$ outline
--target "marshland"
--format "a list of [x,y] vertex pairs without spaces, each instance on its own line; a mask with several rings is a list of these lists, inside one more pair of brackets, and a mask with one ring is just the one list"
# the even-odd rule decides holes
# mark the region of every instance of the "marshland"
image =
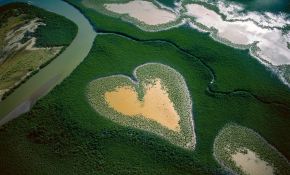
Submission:
[[[215,41],[205,26],[196,24],[207,32],[203,33],[187,25],[176,25],[170,22],[165,25],[149,27],[126,17],[122,19],[119,15],[104,11],[104,1],[98,1],[93,8],[86,6],[85,1],[66,0],[90,20],[94,30],[98,33],[90,52],[81,64],[61,84],[57,86],[47,95],[38,101],[29,112],[2,126],[0,132],[0,164],[4,165],[0,172],[19,174],[38,174],[43,171],[52,174],[83,174],[87,173],[108,174],[158,174],[163,175],[190,174],[226,174],[230,172],[251,173],[243,160],[248,159],[258,162],[257,169],[261,168],[267,173],[272,171],[287,174],[290,154],[290,145],[288,135],[290,126],[289,117],[290,89],[269,66],[253,56],[247,48],[239,49],[222,40]],[[159,78],[163,93],[166,91],[174,109],[183,123],[179,121],[181,135],[156,121],[149,119],[143,116],[126,116],[116,109],[116,105],[110,105],[104,94],[118,92],[123,88],[136,95],[141,104],[146,94],[146,85],[153,87],[158,84],[155,75]],[[143,69],[147,63],[167,67],[182,77],[187,88],[180,90],[178,81],[172,81],[166,72],[153,71],[154,66],[149,69]],[[234,6],[229,1],[225,6],[221,3],[211,4],[206,1],[197,3],[222,16],[225,21],[227,10],[242,6]],[[172,12],[186,4],[186,0],[181,3],[159,1],[151,3],[157,7]],[[244,11],[250,11],[250,15],[243,12],[230,11],[228,18],[250,18],[263,12],[252,12],[246,6]],[[272,27],[279,20],[264,24]],[[233,129],[234,135],[229,137],[228,128]],[[184,99],[189,100],[185,105],[179,105]],[[226,149],[225,143],[229,143],[232,149]],[[279,13],[270,12],[277,19]],[[224,137],[232,142],[223,142]],[[191,121],[185,119],[192,114]],[[178,17],[177,23],[181,21],[182,17]],[[114,1],[105,1],[111,5]],[[133,120],[130,124],[124,120]],[[123,4],[131,1],[122,1]],[[216,149],[219,145],[222,149]],[[146,83],[141,82],[147,79]]]

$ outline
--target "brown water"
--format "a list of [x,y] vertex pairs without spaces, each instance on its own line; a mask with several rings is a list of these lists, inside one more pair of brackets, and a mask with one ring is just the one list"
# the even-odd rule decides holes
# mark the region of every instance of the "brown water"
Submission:
[[105,93],[105,99],[110,107],[114,109],[118,112],[124,115],[132,117],[140,116],[140,115],[148,119],[153,120],[173,131],[180,131],[179,122],[180,118],[176,111],[175,111],[173,103],[171,102],[168,94],[164,87],[162,87],[160,79],[156,79],[153,84],[147,84],[145,87],[145,94],[142,102],[138,99],[138,95],[134,87],[129,86],[119,87],[112,91]]

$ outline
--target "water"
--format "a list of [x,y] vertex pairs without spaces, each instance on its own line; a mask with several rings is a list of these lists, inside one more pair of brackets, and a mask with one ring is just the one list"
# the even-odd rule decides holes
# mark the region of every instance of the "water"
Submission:
[[175,3],[181,1],[179,0],[157,0],[157,2],[161,3],[161,4],[171,8],[175,8]]
[[281,65],[290,64],[290,51],[287,46],[287,42],[289,42],[289,38],[281,33],[284,33],[279,29],[270,29],[265,27],[261,27],[252,21],[237,21],[233,22],[228,21],[224,21],[221,16],[214,11],[208,9],[201,5],[197,4],[187,4],[186,7],[188,15],[196,18],[195,21],[210,28],[214,27],[217,31],[217,37],[213,36],[218,39],[219,38],[225,39],[230,42],[235,44],[242,45],[248,45],[258,42],[256,45],[261,50],[253,52],[257,55],[264,61],[265,60],[266,62],[276,66]]
[[267,11],[275,13],[284,12],[290,12],[290,0],[227,0],[230,2],[235,2],[243,4],[246,8],[247,10],[256,11]]
[[33,5],[55,13],[65,17],[75,23],[78,27],[78,32],[75,38],[72,42],[61,55],[60,55],[48,65],[14,91],[10,96],[0,103],[0,126],[12,119],[16,117],[20,114],[29,110],[29,109],[38,99],[46,94],[54,87],[67,77],[81,62],[85,58],[89,52],[94,40],[96,33],[93,29],[89,22],[78,10],[67,3],[63,1],[59,0],[0,0],[0,5],[1,5],[13,2],[24,2],[29,3]]

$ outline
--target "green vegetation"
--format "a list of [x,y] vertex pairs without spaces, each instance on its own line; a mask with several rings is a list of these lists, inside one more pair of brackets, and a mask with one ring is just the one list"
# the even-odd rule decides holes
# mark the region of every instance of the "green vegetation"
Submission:
[[[85,172],[94,172],[98,174],[201,174],[217,173],[221,171],[212,154],[213,142],[219,130],[230,121],[255,129],[271,144],[276,145],[278,150],[287,156],[289,146],[287,139],[290,127],[286,113],[290,111],[278,105],[265,104],[249,95],[239,94],[213,96],[206,91],[208,84],[211,80],[211,74],[199,60],[186,54],[169,44],[157,42],[150,43],[138,42],[114,35],[98,35],[90,54],[84,61],[62,85],[57,87],[48,95],[37,103],[31,112],[4,126],[0,135],[1,140],[0,147],[0,156],[5,158],[5,172],[15,172],[29,166],[32,170],[30,174],[44,167],[31,162],[40,162],[45,158],[49,165],[42,171],[58,173],[54,171],[54,165],[61,160],[61,170],[72,173],[81,174]],[[95,79],[118,74],[132,76],[132,71],[138,66],[148,62],[156,62],[168,65],[176,70],[184,77],[191,95],[194,107],[194,118],[196,127],[197,141],[196,149],[192,151],[186,151],[169,143],[165,140],[146,132],[121,126],[96,113],[94,109],[90,107],[86,95],[88,83]],[[16,156],[25,155],[20,164],[22,167],[18,169],[14,167],[14,161],[10,154]],[[37,156],[41,151],[44,157]],[[78,169],[67,168],[72,165]],[[54,157],[60,157],[56,162]],[[135,50],[129,53],[128,50]],[[29,154],[24,152],[29,150]]]
[[[162,24],[156,25],[149,25],[144,22],[130,16],[126,14],[120,14],[112,12],[108,10],[104,7],[104,4],[115,3],[117,2],[113,0],[102,0],[98,1],[90,0],[84,0],[80,2],[82,3],[82,5],[87,8],[103,14],[106,15],[119,19],[120,19],[126,22],[126,21],[135,25],[145,31],[157,31],[162,30],[178,25],[182,22],[182,18],[179,18],[177,15],[177,19],[174,21]],[[157,7],[160,8],[162,8],[160,4],[159,4],[154,1],[148,1],[151,2]],[[131,1],[129,0],[121,0],[116,3],[125,3]],[[169,9],[165,9],[163,10],[167,10]]]
[[242,170],[238,167],[232,159],[230,155],[234,154],[242,149],[250,150],[258,154],[259,158],[269,163],[273,168],[275,174],[285,174],[285,175],[290,173],[290,165],[287,161],[278,151],[268,144],[265,140],[252,130],[244,127],[239,126],[235,124],[227,124],[220,132],[216,138],[214,144],[214,154],[216,158],[219,162],[233,171],[239,174],[244,174]]
[[31,76],[36,73],[41,68],[48,64],[67,46],[68,46],[75,36],[77,32],[77,26],[65,18],[38,8],[23,4],[11,4],[0,7],[0,63],[0,100],[6,97]]
[[285,69],[284,75],[286,75],[283,77],[287,77],[285,78],[288,83],[290,83],[290,67],[288,64]]
[[[118,123],[125,126],[131,126],[155,133],[165,138],[176,145],[193,150],[195,142],[195,138],[191,110],[192,110],[190,96],[188,92],[186,83],[184,82],[183,77],[174,70],[169,67],[159,64],[152,64],[143,65],[136,68],[135,72],[138,85],[135,84],[130,78],[118,75],[102,78],[90,82],[88,89],[88,99],[94,109],[103,116],[105,116]],[[180,132],[173,131],[165,127],[163,127],[157,122],[141,117],[136,118],[123,115],[109,108],[106,102],[104,94],[109,91],[113,91],[117,87],[128,86],[136,88],[136,90],[141,100],[143,99],[145,87],[150,81],[157,79],[158,78],[161,80],[169,95],[170,101],[174,103],[174,108],[180,116]]]
[[280,71],[281,75],[284,77],[285,81],[289,83],[290,85],[290,65],[281,65],[283,66],[278,66],[278,71]]
[[24,81],[37,71],[39,70],[41,65],[44,65],[49,63],[53,57],[55,57],[56,53],[59,53],[60,49],[61,48],[52,48],[50,49],[43,49],[30,51],[26,50],[22,50],[14,54],[12,58],[8,58],[5,62],[0,65],[0,79],[1,81],[0,86],[0,90],[6,90],[6,93],[4,93],[4,97],[8,95],[10,93],[18,86]]
[[40,18],[42,22],[46,24],[45,26],[40,26],[39,28],[33,36],[37,36],[36,47],[43,47],[64,46],[68,46],[74,38],[78,30],[76,25],[67,19],[63,17],[36,7],[31,6],[26,4],[17,3],[10,4],[0,7],[0,22],[1,20],[0,27],[8,19],[12,16],[18,16],[22,14],[26,14],[25,19]]
[[6,35],[10,30],[14,28],[18,25],[23,25],[24,21],[25,22],[22,18],[22,16],[18,16],[16,17],[12,17],[8,18],[8,21],[7,18],[5,23],[2,22],[2,18],[1,20],[0,27],[1,27],[0,34],[0,46],[1,50],[3,49],[5,42],[4,43]]
[[[221,166],[217,163],[212,154],[215,137],[226,123],[233,122],[255,130],[289,160],[290,156],[290,142],[289,138],[290,128],[289,116],[290,112],[290,93],[288,88],[269,70],[249,55],[247,51],[237,50],[214,41],[208,36],[185,26],[161,32],[150,33],[142,31],[133,25],[86,8],[77,0],[70,0],[88,17],[97,31],[112,34],[98,35],[89,55],[69,77],[35,105],[33,109],[28,113],[2,127],[0,133],[0,156],[1,174],[109,174],[128,175],[132,174],[145,175],[158,174],[162,175],[225,174]],[[135,129],[118,125],[97,113],[88,102],[86,94],[88,84],[95,79],[118,74],[132,76],[132,71],[138,66],[149,62],[161,63],[170,66],[184,77],[193,102],[193,112],[197,142],[195,150],[191,151],[180,148],[153,134]]]
[[[209,174],[222,171],[217,166],[214,159],[212,167],[207,167],[206,159],[200,161],[193,151],[184,150],[153,134],[136,129],[121,126],[98,114],[89,104],[86,95],[88,84],[93,80],[111,75],[121,74],[131,76],[133,71],[138,66],[150,62],[165,63],[180,72],[188,83],[190,93],[204,95],[204,89],[210,77],[201,64],[197,60],[193,60],[170,45],[161,43],[149,44],[133,41],[113,35],[99,35],[90,54],[74,72],[71,76],[47,96],[38,102],[31,112],[4,126],[0,135],[1,140],[0,147],[0,157],[4,157],[0,163],[5,162],[5,167],[1,169],[8,174],[12,171],[16,174],[29,167],[29,174],[36,174],[40,171],[56,174],[63,174],[55,171],[55,167],[61,167],[61,171],[78,174],[93,172],[97,174],[173,174]],[[17,160],[23,163],[16,164],[20,167],[15,169],[12,154],[16,156],[25,155]],[[42,161],[43,158],[49,166],[44,167],[33,163]],[[133,48],[136,52],[127,52]],[[205,81],[199,78],[203,76]],[[41,152],[41,156],[37,155]]]
[[91,9],[85,8],[78,0],[70,0],[68,1],[80,9],[90,20],[95,27],[97,31],[105,33],[113,33],[120,34],[139,41],[149,41],[147,40],[164,41],[169,42],[175,45],[181,49],[193,55],[207,65],[212,70],[215,77],[216,77],[215,82],[211,86],[214,91],[225,92],[232,92],[236,90],[244,90],[260,97],[262,100],[272,102],[270,101],[282,102],[286,104],[290,103],[290,99],[288,95],[290,91],[287,86],[282,84],[280,80],[267,68],[258,61],[249,55],[248,50],[237,50],[216,42],[211,39],[208,34],[201,33],[186,26],[182,26],[178,28],[173,28],[169,30],[158,32],[146,32],[139,29],[132,24],[125,23],[118,19],[110,17]]

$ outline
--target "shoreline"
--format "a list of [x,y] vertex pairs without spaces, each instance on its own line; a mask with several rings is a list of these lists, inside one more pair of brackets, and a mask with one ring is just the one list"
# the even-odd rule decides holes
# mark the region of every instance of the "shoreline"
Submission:
[[[192,131],[191,136],[192,134],[191,141],[184,144],[186,146],[178,145],[180,144],[174,142],[166,137],[161,137],[164,134],[158,132],[163,131],[161,130],[156,132],[144,129],[142,126],[142,122],[140,122],[142,128],[138,127],[132,126],[130,124],[126,123],[123,124],[118,121],[115,121],[113,118],[116,116],[110,117],[104,116],[104,117],[109,119],[118,124],[124,126],[132,127],[135,128],[140,129],[146,132],[150,132],[154,134],[156,134],[170,143],[185,149],[190,149],[194,150],[197,142],[196,137],[194,121],[193,117],[193,104],[191,96],[187,87],[186,82],[184,78],[178,71],[167,65],[161,63],[149,62],[135,67],[132,73],[133,77],[121,74],[112,75],[95,79],[93,80],[88,84],[86,97],[89,104],[95,111],[95,112],[101,114],[102,116],[104,112],[106,113],[107,111],[99,112],[101,110],[99,110],[94,106],[94,102],[89,98],[90,89],[92,85],[91,83],[95,83],[95,81],[102,80],[102,79],[120,77],[124,78],[136,86],[139,87],[140,83],[137,74],[138,69],[148,65],[152,65],[163,66],[167,69],[174,72],[184,86],[181,87],[184,88],[186,95],[184,95],[189,97],[188,99],[184,99],[188,104],[190,109],[188,109],[189,114],[188,118],[183,118],[183,122],[187,123],[187,121],[190,126]],[[174,107],[176,110],[176,106],[174,102],[173,101]],[[171,96],[172,94],[174,92],[171,92]],[[147,120],[147,118],[144,119]],[[148,121],[151,122],[151,120]],[[169,97],[170,99],[170,94]],[[122,113],[121,116],[123,115]]]
[[[26,112],[28,107],[27,106],[32,107],[35,102],[42,97],[47,94],[50,90],[56,86],[66,78],[82,61],[87,55],[90,50],[94,40],[96,33],[93,29],[88,20],[79,10],[64,0],[60,1],[42,2],[34,0],[30,1],[22,0],[8,0],[1,3],[1,7],[2,6],[13,3],[22,3],[27,4],[62,17],[70,21],[75,24],[77,28],[75,36],[69,44],[65,45],[65,50],[63,47],[62,51],[51,60],[44,65],[40,66],[40,68],[34,73],[32,77],[23,82],[20,87],[15,89],[8,97],[4,100],[0,101],[0,112],[1,120],[0,118],[1,125],[7,122],[9,118],[13,119]],[[75,54],[74,53],[77,47],[78,49],[81,42],[82,48],[81,46],[82,51]],[[61,67],[64,63],[68,64],[68,67]],[[60,6],[54,7],[54,2]],[[85,37],[82,36],[86,33]],[[75,12],[74,14],[71,12]]]
[[257,132],[254,130],[250,128],[243,126],[240,125],[235,123],[227,123],[219,130],[214,140],[213,149],[213,156],[217,163],[223,168],[233,174],[237,175],[240,173],[237,173],[229,167],[224,164],[222,160],[218,159],[215,153],[216,140],[221,133],[222,130],[228,126],[234,125],[233,126],[241,127],[245,128],[253,133],[256,137],[260,139],[265,143],[266,143],[268,147],[274,150],[280,157],[280,158],[284,159],[285,162],[289,165],[290,165],[290,163],[288,159],[275,147],[271,144]]
[[0,120],[0,127],[12,120],[18,117],[22,114],[29,112],[33,105],[41,98],[46,94],[48,93],[51,88],[51,84],[53,84],[59,80],[60,79],[60,75],[58,75],[52,78],[38,89],[38,90],[31,95],[30,99],[25,101],[20,104],[15,108],[11,111],[4,117]]
[[[146,32],[157,32],[167,30],[169,30],[173,28],[177,28],[184,25],[188,25],[192,28],[197,30],[200,32],[208,32],[211,38],[215,41],[239,50],[248,50],[249,54],[250,55],[257,60],[262,64],[274,74],[275,74],[280,81],[290,89],[290,82],[286,81],[285,77],[283,77],[283,73],[277,69],[278,65],[276,66],[271,63],[260,55],[264,53],[259,53],[260,46],[257,46],[258,42],[254,42],[246,45],[240,44],[236,44],[224,38],[218,36],[217,31],[207,28],[200,27],[200,26],[195,24],[199,22],[196,22],[192,17],[187,14],[186,5],[195,4],[203,7],[218,14],[222,18],[224,22],[252,22],[261,28],[266,29],[282,29],[282,27],[278,27],[272,26],[271,28],[271,24],[260,26],[255,19],[252,19],[252,16],[246,16],[252,14],[242,14],[244,18],[240,19],[232,17],[231,18],[227,16],[222,12],[220,10],[218,6],[217,9],[208,8],[214,5],[207,2],[203,2],[195,1],[193,2],[181,1],[180,7],[172,8],[165,6],[160,3],[154,1],[153,4],[157,5],[158,9],[166,9],[178,14],[178,18],[175,21],[168,23],[169,26],[162,27],[162,25],[158,26],[153,26],[154,29],[148,29],[152,27],[147,28],[142,26],[142,22],[141,22],[136,19],[127,18],[126,15],[119,15],[112,12],[108,12],[108,10],[102,10],[102,7],[97,8],[99,9],[87,7],[82,3],[80,4],[85,8],[91,9],[98,13],[104,14],[114,18],[118,18],[124,22],[127,22]],[[282,64],[278,66],[289,65],[287,64]],[[172,23],[177,23],[171,26],[170,24]],[[101,2],[100,4],[95,4],[102,6]],[[263,14],[255,14],[259,16]],[[176,8],[179,8],[177,11],[176,12]],[[77,8],[81,8],[78,5]]]
[[18,81],[11,87],[7,89],[2,89],[6,91],[0,96],[0,102],[4,101],[5,99],[9,97],[9,95],[13,93],[16,90],[23,84],[27,81],[34,75],[38,73],[40,71],[46,66],[49,64],[60,55],[62,54],[62,52],[69,46],[63,47],[62,47],[58,53],[46,62],[45,62],[38,67],[38,68],[34,70],[29,72]]

